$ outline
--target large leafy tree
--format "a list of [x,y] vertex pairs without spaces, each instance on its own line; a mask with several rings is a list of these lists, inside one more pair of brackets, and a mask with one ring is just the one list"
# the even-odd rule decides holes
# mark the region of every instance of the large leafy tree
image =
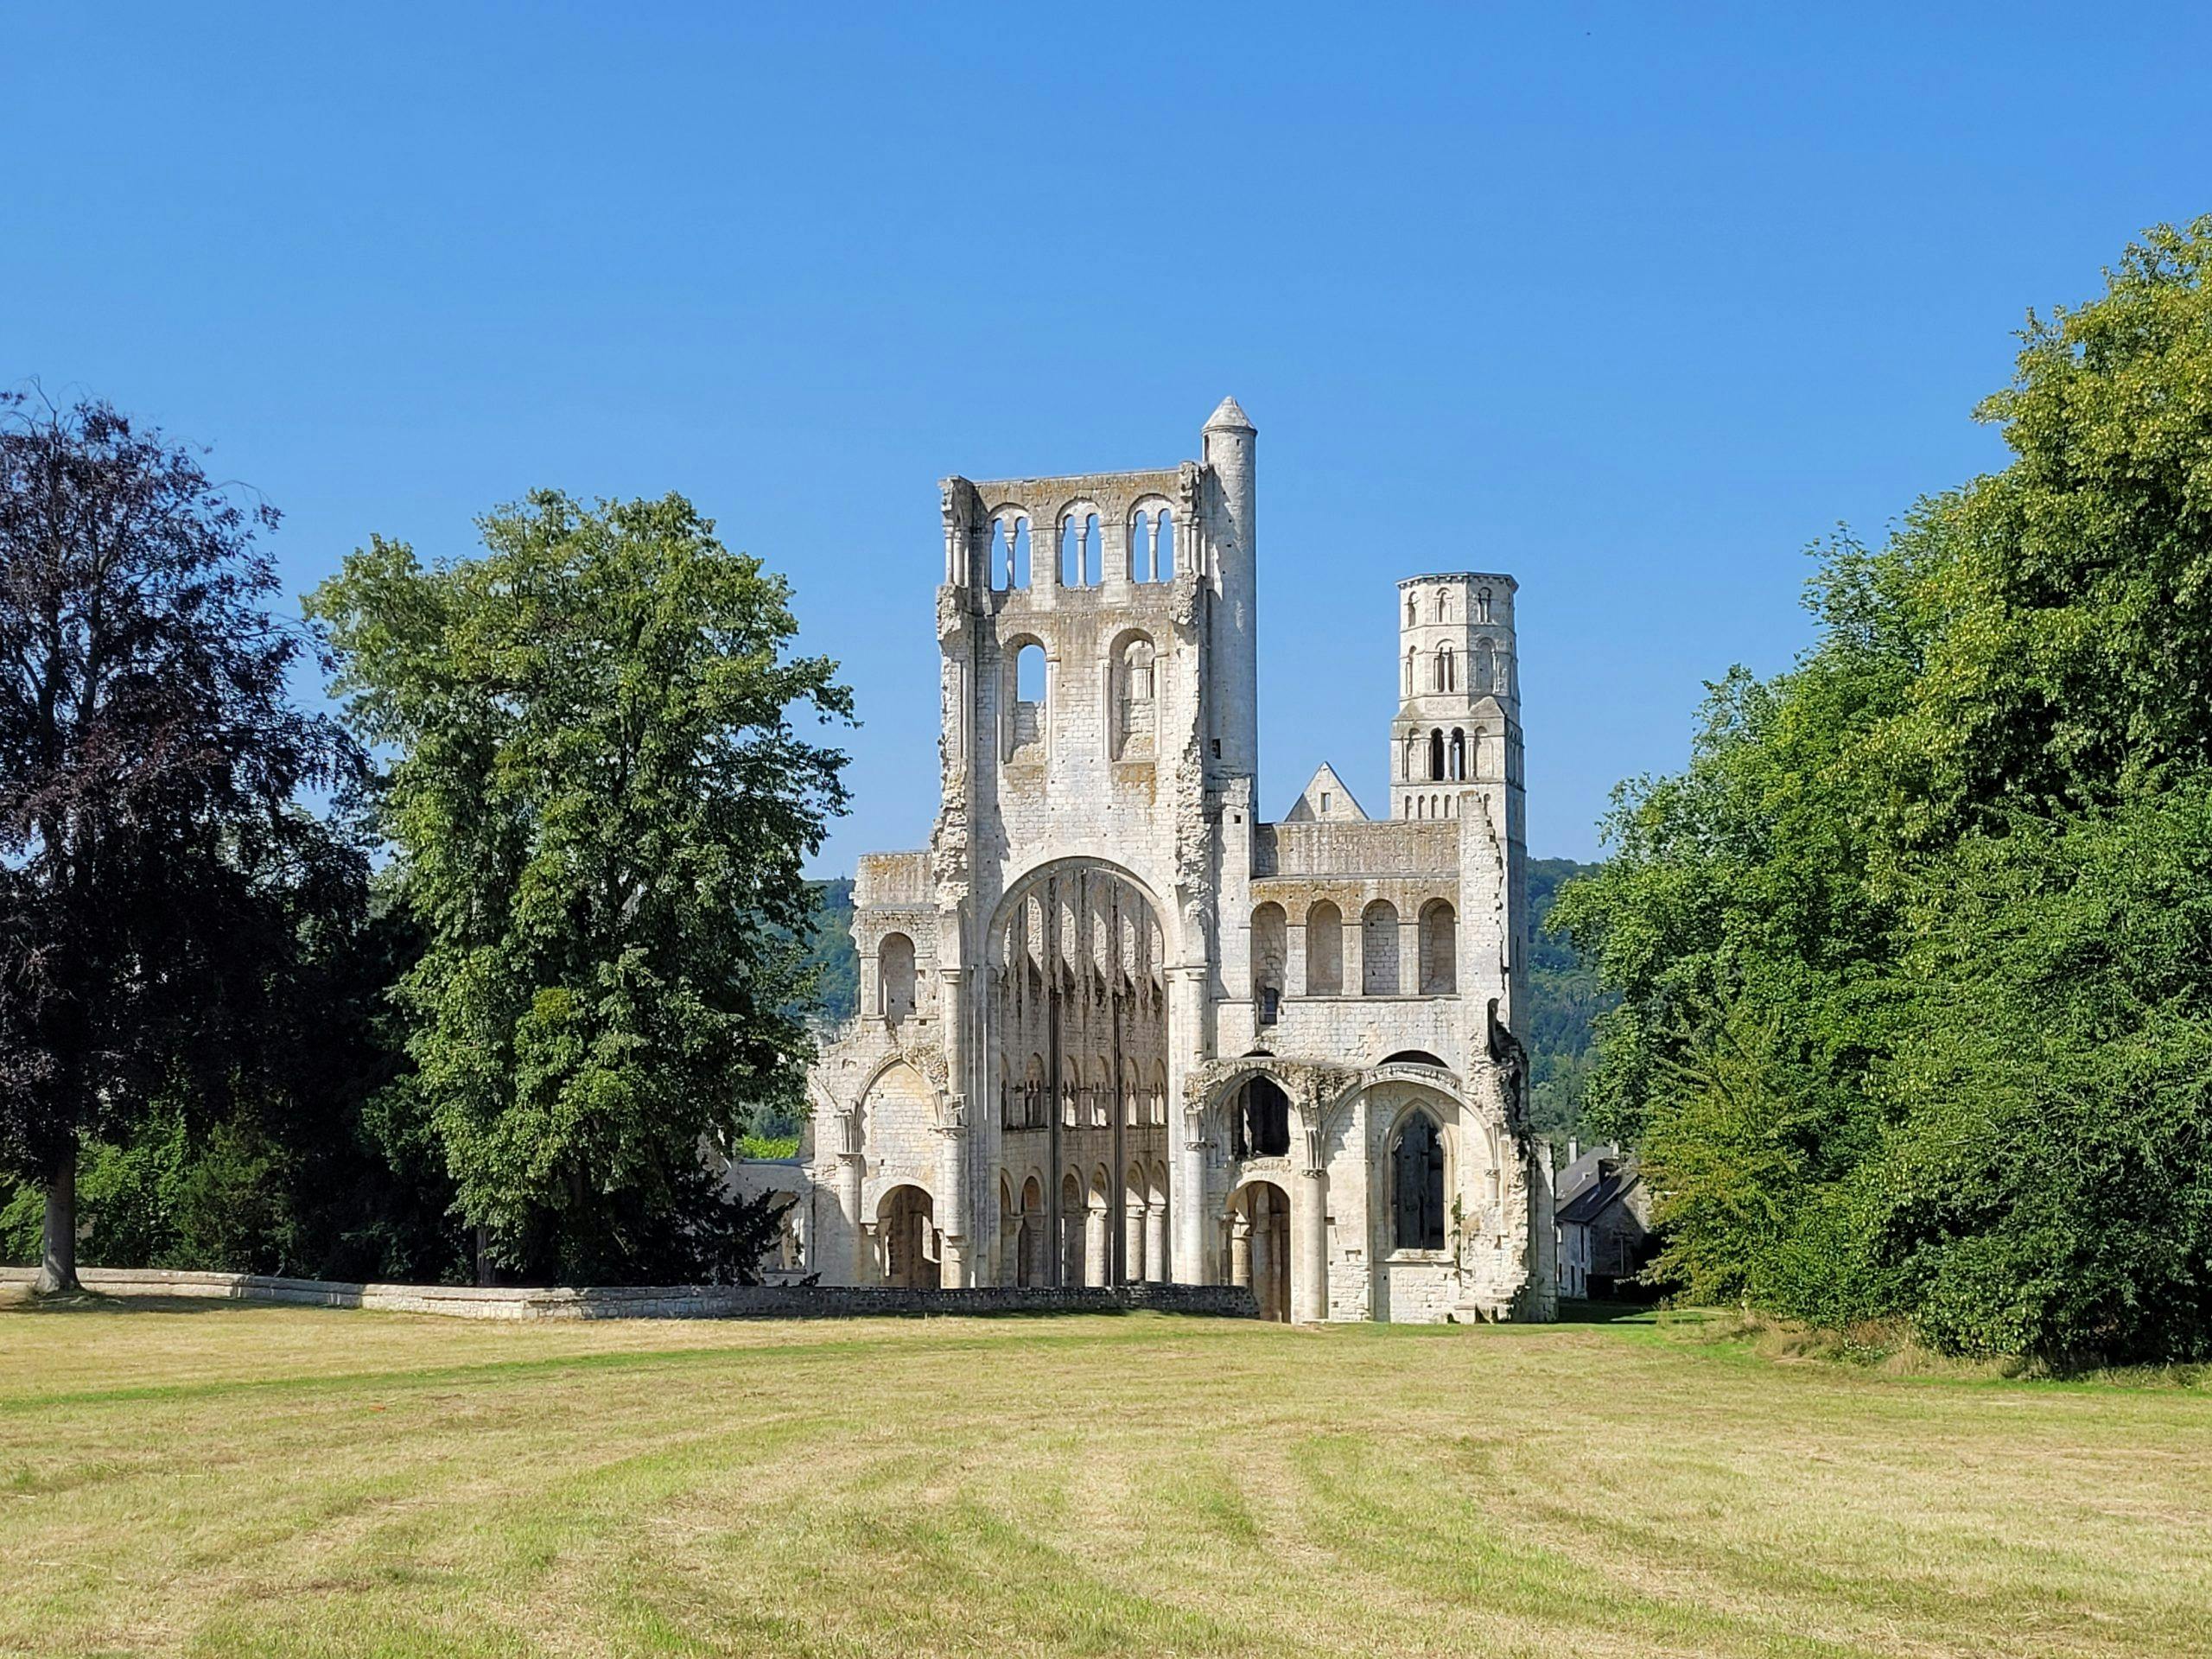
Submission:
[[1763,683],[1737,671],[1717,685],[1688,771],[1624,786],[1609,829],[1618,855],[1598,877],[1567,887],[1554,912],[1624,998],[1603,1020],[1592,1093],[1602,1118],[1639,1141],[1664,1202],[1665,1268],[1699,1294],[1741,1298],[1828,1321],[1903,1315],[1934,1341],[1967,1350],[2136,1357],[2212,1352],[2212,1103],[2198,1083],[2212,1035],[2212,864],[2202,855],[2212,746],[2212,219],[2148,233],[2087,305],[2029,319],[2013,383],[1982,406],[2014,454],[2005,469],[1918,505],[1882,548],[1826,547],[1811,591],[1819,639],[1793,671]]
[[74,1288],[79,1146],[87,1135],[124,1136],[158,1096],[219,1114],[273,1035],[264,963],[288,940],[293,897],[357,892],[364,868],[296,804],[303,790],[346,784],[359,756],[340,729],[289,704],[285,684],[308,639],[266,612],[277,578],[255,539],[277,516],[210,480],[198,455],[97,402],[62,409],[13,394],[0,400],[0,1172],[44,1188],[41,1288]]
[[500,1267],[531,1277],[605,1281],[727,1278],[752,1270],[766,1217],[722,1196],[701,1154],[733,1147],[752,1116],[798,1109],[807,1055],[805,947],[815,899],[800,868],[842,804],[842,754],[801,734],[795,716],[849,718],[851,700],[828,659],[791,654],[797,628],[785,582],[718,543],[712,525],[679,497],[588,506],[543,492],[482,520],[483,556],[425,567],[406,546],[374,539],[312,597],[343,663],[338,688],[358,732],[392,756],[381,798],[382,831],[398,851],[401,888],[427,936],[427,949],[400,983],[414,1065],[391,1109],[423,1123],[442,1150],[464,1214]]

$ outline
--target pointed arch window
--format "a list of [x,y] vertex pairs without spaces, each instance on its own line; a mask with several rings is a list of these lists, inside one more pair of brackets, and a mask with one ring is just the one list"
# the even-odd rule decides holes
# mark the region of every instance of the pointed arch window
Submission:
[[1239,1088],[1231,1114],[1231,1154],[1236,1158],[1287,1156],[1290,1146],[1288,1097],[1281,1086],[1267,1076],[1254,1076]]
[[1445,1219],[1445,1163],[1443,1139],[1438,1125],[1425,1111],[1415,1109],[1408,1115],[1394,1141],[1390,1154],[1390,1204],[1394,1249],[1403,1250],[1442,1250],[1446,1246]]

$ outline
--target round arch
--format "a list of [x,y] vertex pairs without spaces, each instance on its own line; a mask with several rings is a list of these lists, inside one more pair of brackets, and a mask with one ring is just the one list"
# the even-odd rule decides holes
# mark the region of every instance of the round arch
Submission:
[[940,1237],[936,1224],[935,1198],[924,1183],[904,1180],[888,1187],[876,1202],[877,1267],[882,1284],[900,1288],[937,1288],[941,1282]]
[[1098,874],[1125,883],[1145,901],[1162,934],[1162,963],[1173,960],[1179,947],[1174,907],[1163,904],[1153,885],[1126,865],[1103,855],[1085,850],[1071,849],[1054,851],[1033,862],[1008,880],[993,908],[986,934],[989,966],[1004,967],[1001,944],[1007,927],[1017,909],[1047,880],[1064,874]]
[[[1176,917],[1160,906],[1154,886],[1115,858],[1058,849],[1014,875],[993,905],[979,959],[988,1031],[981,1050],[993,1099],[1012,1068],[1043,1055],[1036,1088],[1050,1108],[1036,1116],[1002,1111],[996,1162],[1018,1189],[1036,1162],[1057,1153],[1059,1166],[1044,1175],[1046,1255],[1033,1257],[1017,1243],[1007,1253],[1021,1282],[1104,1285],[1144,1276],[1155,1258],[1164,1262],[1165,1213],[1156,1219],[1146,1171],[1173,1155],[1166,1116],[1144,1108],[1154,1089],[1163,1092],[1170,1058],[1168,964],[1173,962]],[[1153,1249],[1147,1228],[1162,1235],[1162,1248]]]

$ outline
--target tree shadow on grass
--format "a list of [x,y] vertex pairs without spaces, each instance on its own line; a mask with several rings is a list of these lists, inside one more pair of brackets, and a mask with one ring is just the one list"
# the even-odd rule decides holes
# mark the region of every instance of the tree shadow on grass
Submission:
[[1562,1297],[1558,1301],[1557,1322],[1565,1325],[1604,1325],[1627,1323],[1653,1324],[1656,1322],[1657,1308],[1649,1301],[1567,1298]]
[[[13,1314],[110,1316],[138,1313],[200,1313],[267,1305],[235,1298],[112,1295],[88,1290],[63,1295],[37,1295],[21,1287],[0,1287],[0,1315]],[[309,1307],[306,1311],[342,1312],[346,1310]]]

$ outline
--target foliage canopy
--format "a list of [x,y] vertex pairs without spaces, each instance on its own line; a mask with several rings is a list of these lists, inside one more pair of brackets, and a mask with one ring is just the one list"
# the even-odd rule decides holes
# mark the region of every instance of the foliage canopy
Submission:
[[398,852],[400,890],[427,938],[424,951],[400,982],[414,1070],[393,1085],[442,1147],[461,1209],[504,1268],[526,1275],[602,1282],[721,1278],[751,1271],[766,1217],[722,1198],[701,1149],[731,1150],[756,1116],[790,1116],[802,1097],[812,893],[798,872],[843,798],[841,754],[798,734],[793,710],[849,719],[852,702],[826,659],[788,654],[796,627],[785,582],[717,542],[712,524],[679,497],[588,505],[546,491],[482,520],[483,556],[425,568],[407,546],[376,538],[312,596],[343,663],[337,686],[358,734],[392,755],[379,798],[379,827]]
[[1764,683],[1737,669],[1713,686],[1687,771],[1623,785],[1607,828],[1613,859],[1560,893],[1553,922],[1592,954],[1620,1005],[1602,1016],[1591,1108],[1601,1126],[1638,1141],[1669,1239],[1660,1268],[1700,1296],[1740,1298],[1827,1323],[1902,1316],[1947,1347],[2062,1357],[2201,1357],[2212,1351],[2212,1104],[2204,1082],[2212,1027],[2212,218],[2148,232],[2088,304],[2028,319],[2013,383],[1982,404],[2015,456],[2004,470],[1916,505],[1880,549],[1828,543],[1807,593],[1818,639],[1792,671]]

